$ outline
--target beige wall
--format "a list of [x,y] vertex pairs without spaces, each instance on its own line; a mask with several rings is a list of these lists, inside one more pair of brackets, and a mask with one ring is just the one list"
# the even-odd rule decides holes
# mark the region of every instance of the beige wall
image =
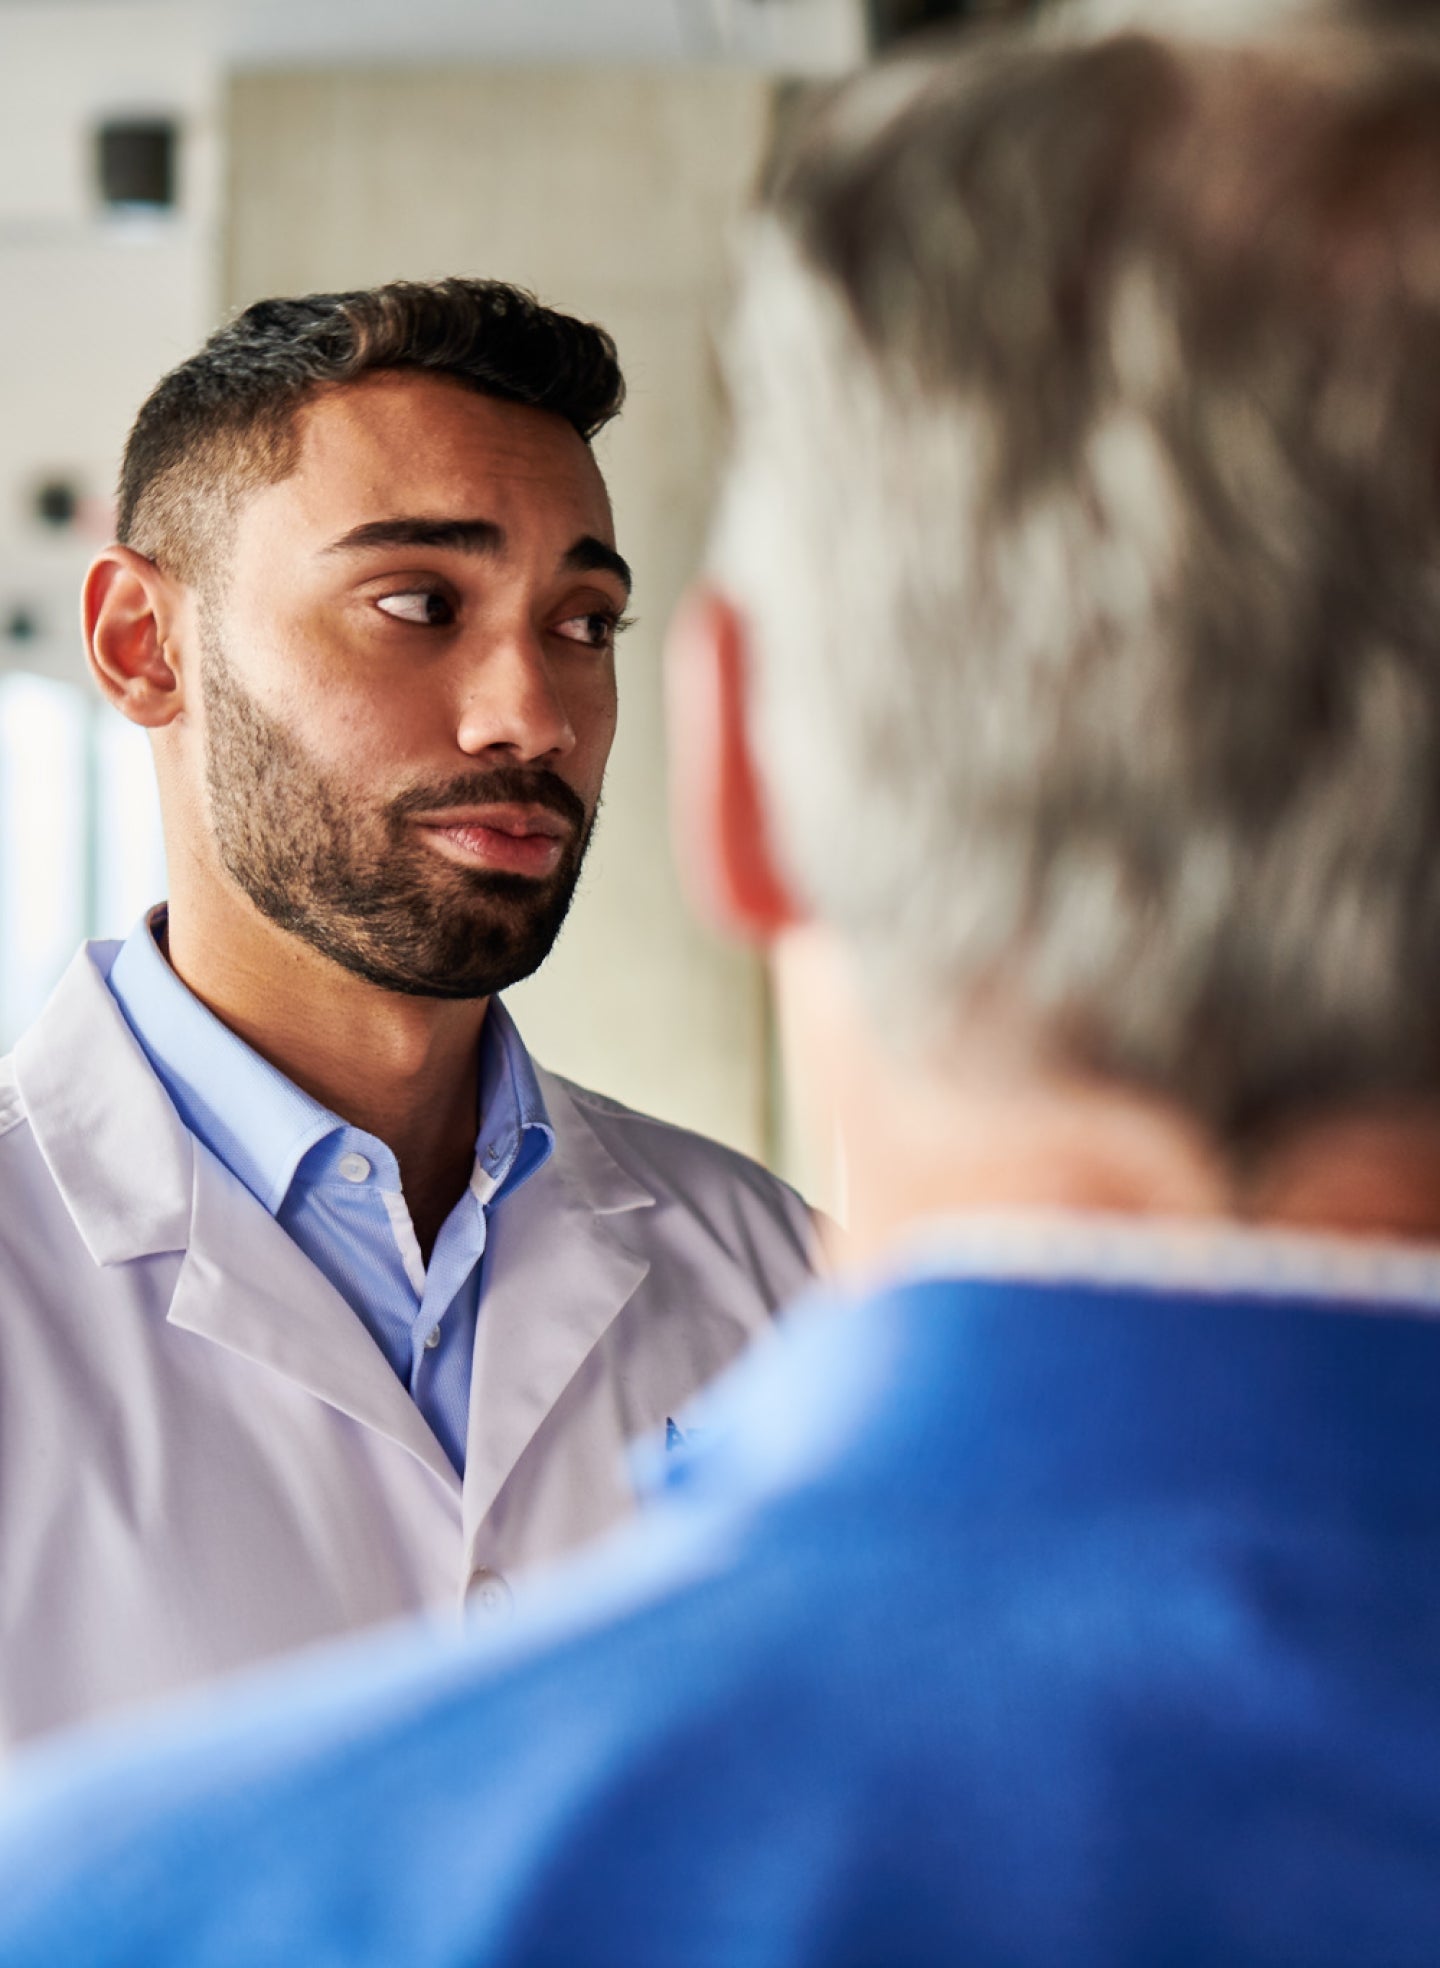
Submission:
[[[111,532],[111,498],[121,446],[136,408],[161,372],[195,348],[214,316],[215,184],[218,172],[216,85],[198,17],[159,0],[79,0],[60,10],[47,0],[8,0],[0,9],[0,416],[0,624],[19,607],[38,624],[38,635],[19,644],[0,641],[0,670],[33,670],[89,688],[78,630],[78,588],[90,554]],[[102,210],[94,163],[96,125],[111,116],[158,113],[171,117],[181,130],[177,210],[154,218],[117,217]],[[31,501],[36,484],[63,478],[83,495],[81,523],[57,532],[35,522]]]
[[726,237],[756,171],[768,127],[772,85],[757,75],[459,69],[451,72],[319,73],[242,77],[231,88],[226,300],[467,272],[518,281],[552,303],[600,321],[616,336],[631,390],[626,414],[597,447],[614,496],[619,544],[637,572],[637,623],[620,646],[622,717],[602,823],[581,896],[555,956],[538,977],[508,996],[529,1041],[545,1064],[634,1104],[700,1128],[763,1157],[773,1136],[767,997],[757,963],[711,942],[690,921],[680,900],[666,840],[659,657],[664,624],[700,553],[721,418],[708,338],[723,305]]

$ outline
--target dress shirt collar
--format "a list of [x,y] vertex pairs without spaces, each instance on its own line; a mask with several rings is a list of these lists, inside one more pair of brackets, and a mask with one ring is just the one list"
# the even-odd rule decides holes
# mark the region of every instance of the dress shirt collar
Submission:
[[[153,911],[130,932],[110,971],[109,986],[133,1034],[187,1126],[274,1216],[297,1181],[327,1180],[346,1135],[373,1142],[307,1094],[215,1017],[181,982],[162,955],[155,938],[164,923],[164,908]],[[512,1021],[497,998],[491,1000],[482,1036],[480,1074],[480,1131],[471,1186],[482,1205],[504,1188],[513,1188],[541,1166],[553,1150],[554,1135],[533,1065]],[[381,1143],[373,1143],[385,1163],[392,1159]],[[328,1148],[311,1156],[322,1141]]]
[[282,1205],[301,1160],[310,1149],[344,1124],[237,1036],[184,986],[161,954],[155,938],[164,925],[164,909],[156,909],[138,923],[121,948],[109,975],[109,985],[132,1032],[188,1127],[273,1215]]
[[554,1148],[554,1131],[530,1056],[499,996],[491,998],[482,1035],[480,1069],[480,1129],[472,1187],[483,1204],[502,1189],[512,1190],[548,1160]]

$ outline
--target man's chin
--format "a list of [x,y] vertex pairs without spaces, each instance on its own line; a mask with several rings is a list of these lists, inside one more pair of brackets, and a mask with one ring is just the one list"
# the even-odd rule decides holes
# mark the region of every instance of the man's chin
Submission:
[[348,934],[332,925],[292,925],[306,941],[346,971],[384,990],[402,995],[443,1000],[476,1000],[486,998],[528,978],[546,961],[556,941],[569,904],[569,893],[542,912],[534,912],[536,884],[527,878],[504,878],[519,880],[532,907],[523,923],[477,920],[474,910],[459,910],[428,935],[423,933],[389,939],[373,933],[373,926]]
[[321,951],[341,968],[384,991],[408,997],[455,1001],[485,999],[531,976],[549,953],[548,949],[531,958],[528,953],[517,958],[477,965],[470,963],[433,966],[399,962],[385,954],[330,944]]

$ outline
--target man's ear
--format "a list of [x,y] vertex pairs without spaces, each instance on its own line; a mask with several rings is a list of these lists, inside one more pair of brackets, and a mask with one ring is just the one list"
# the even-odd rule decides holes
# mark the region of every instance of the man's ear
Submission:
[[723,931],[766,944],[803,918],[774,850],[772,825],[750,744],[748,726],[749,663],[745,620],[729,597],[703,584],[693,589],[681,605],[670,632],[667,655],[672,824],[682,877],[698,911]]
[[155,563],[130,548],[118,544],[107,547],[91,565],[83,588],[83,627],[91,669],[105,698],[133,723],[152,729],[170,724],[183,708],[182,682],[174,660],[174,632],[182,590]]

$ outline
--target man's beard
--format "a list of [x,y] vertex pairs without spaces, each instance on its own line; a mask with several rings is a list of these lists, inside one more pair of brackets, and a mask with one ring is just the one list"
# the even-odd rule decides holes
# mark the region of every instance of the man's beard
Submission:
[[[488,996],[530,975],[548,956],[568,911],[594,824],[579,796],[552,772],[524,767],[481,768],[438,784],[420,785],[377,807],[322,768],[284,727],[259,706],[238,681],[212,630],[205,635],[201,677],[206,724],[205,774],[215,843],[224,867],[263,915],[342,967],[386,990],[417,996],[465,1000]],[[543,879],[458,865],[422,843],[410,816],[502,802],[540,805],[561,816],[572,828],[555,871]]]

